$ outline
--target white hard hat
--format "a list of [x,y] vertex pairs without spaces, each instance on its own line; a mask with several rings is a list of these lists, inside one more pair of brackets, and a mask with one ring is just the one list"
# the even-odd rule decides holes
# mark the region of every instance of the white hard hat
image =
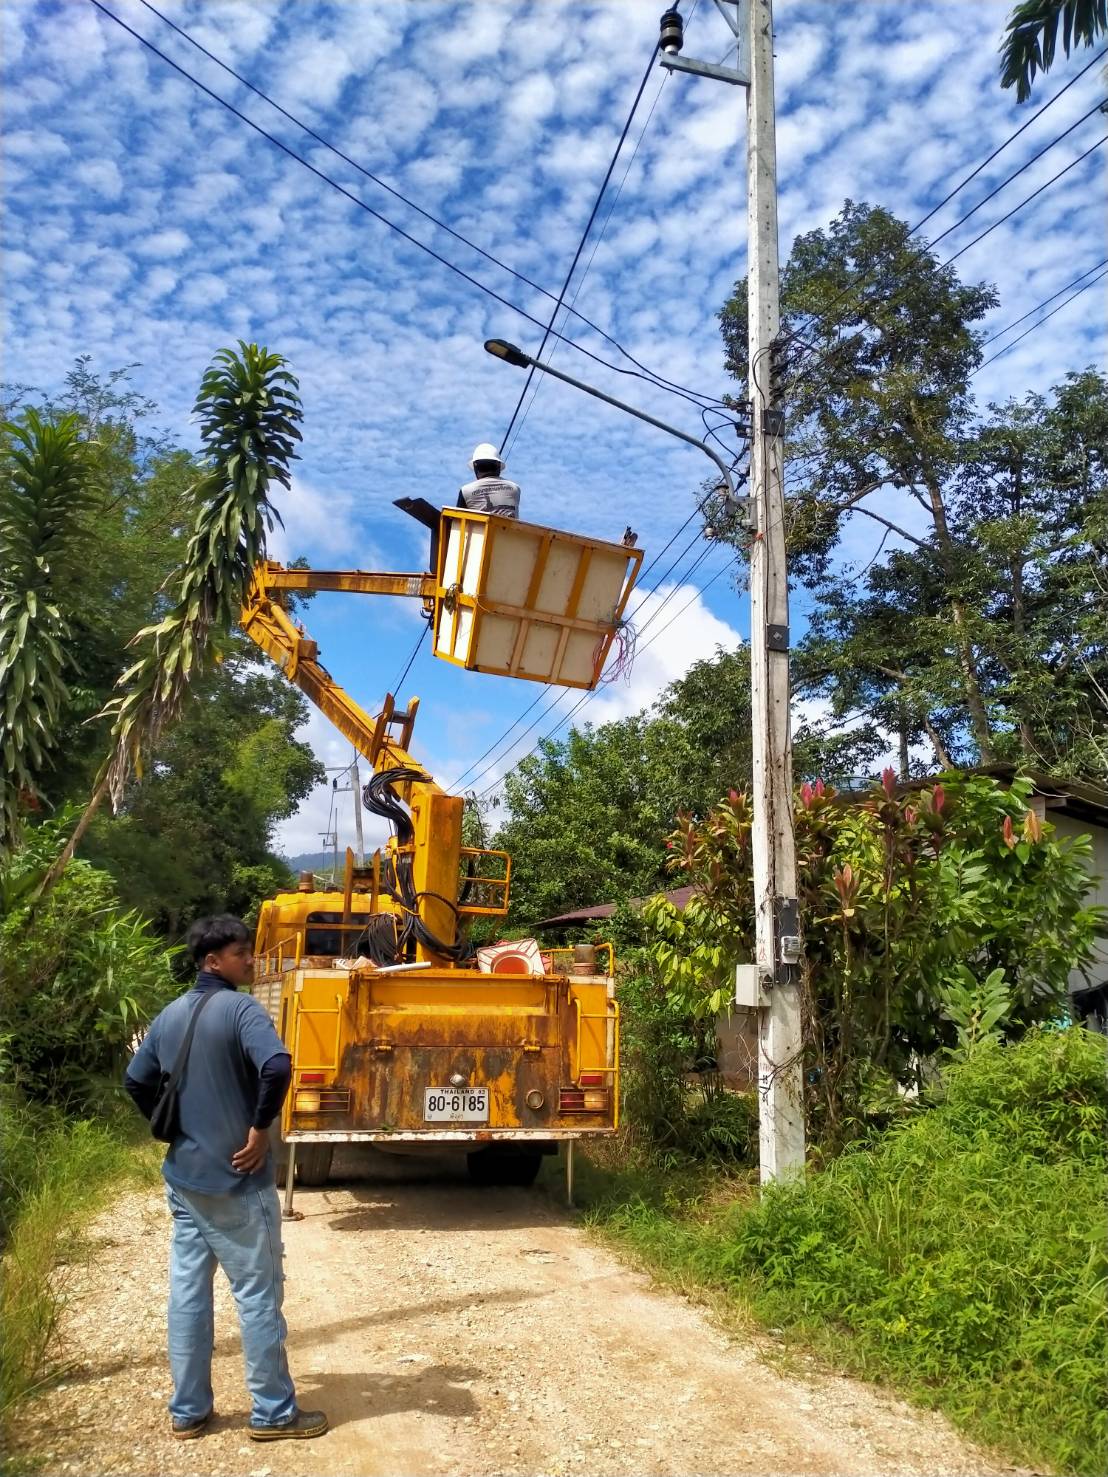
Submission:
[[489,443],[481,443],[474,449],[470,462],[470,466],[475,469],[478,463],[489,462],[496,462],[499,466],[503,466],[503,460],[497,447]]

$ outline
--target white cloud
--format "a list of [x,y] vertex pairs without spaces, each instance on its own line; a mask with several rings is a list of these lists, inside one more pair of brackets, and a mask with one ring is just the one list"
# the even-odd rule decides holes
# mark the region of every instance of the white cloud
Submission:
[[123,178],[117,165],[113,160],[105,159],[86,161],[75,168],[74,175],[86,188],[106,199],[114,200],[119,198],[123,192]]
[[165,258],[180,257],[190,246],[189,237],[178,228],[170,228],[152,234],[134,243],[133,249],[138,256],[152,258]]

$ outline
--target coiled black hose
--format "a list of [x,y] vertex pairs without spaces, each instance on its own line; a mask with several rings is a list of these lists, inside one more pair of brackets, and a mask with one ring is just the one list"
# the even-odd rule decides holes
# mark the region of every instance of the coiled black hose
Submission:
[[[393,786],[413,782],[425,782],[430,778],[418,769],[401,766],[374,774],[363,788],[363,800],[367,809],[389,821],[395,829],[398,849],[394,859],[387,856],[382,873],[382,888],[403,909],[399,919],[392,918],[395,928],[392,957],[387,962],[397,962],[410,954],[417,943],[429,951],[456,962],[466,956],[468,949],[460,929],[460,916],[456,904],[439,894],[415,888],[413,876],[413,857],[410,848],[414,840],[414,827],[407,809],[396,794]],[[419,914],[420,901],[426,897],[434,897],[452,910],[455,920],[455,936],[452,942],[446,943],[430,930]],[[383,951],[389,947],[382,930],[376,942]]]

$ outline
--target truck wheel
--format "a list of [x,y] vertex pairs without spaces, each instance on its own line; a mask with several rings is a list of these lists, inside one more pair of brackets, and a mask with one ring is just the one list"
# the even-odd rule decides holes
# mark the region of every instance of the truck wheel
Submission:
[[327,1183],[330,1173],[334,1149],[333,1145],[325,1143],[320,1144],[298,1143],[296,1152],[295,1167],[297,1180],[305,1187],[321,1187]]
[[539,1150],[519,1149],[504,1149],[495,1147],[468,1153],[467,1158],[467,1168],[470,1179],[477,1185],[490,1186],[529,1186],[533,1184],[542,1162],[542,1154]]

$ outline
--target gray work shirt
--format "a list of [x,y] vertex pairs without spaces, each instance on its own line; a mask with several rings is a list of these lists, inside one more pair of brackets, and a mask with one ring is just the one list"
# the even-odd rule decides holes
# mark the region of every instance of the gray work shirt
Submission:
[[459,491],[466,508],[476,511],[490,513],[518,519],[521,488],[509,479],[485,477],[468,482]]
[[[253,1176],[234,1170],[230,1157],[245,1146],[257,1105],[259,1074],[264,1063],[277,1054],[288,1054],[266,1010],[253,998],[228,986],[215,986],[215,995],[200,1016],[178,1093],[181,1132],[169,1148],[163,1164],[163,1177],[173,1187],[208,1194],[236,1193],[247,1180],[258,1186],[274,1183],[272,1155]],[[126,1076],[139,1083],[155,1086],[161,1073],[172,1070],[190,1018],[204,992],[214,987],[201,985],[176,998],[155,1018],[128,1068]]]

